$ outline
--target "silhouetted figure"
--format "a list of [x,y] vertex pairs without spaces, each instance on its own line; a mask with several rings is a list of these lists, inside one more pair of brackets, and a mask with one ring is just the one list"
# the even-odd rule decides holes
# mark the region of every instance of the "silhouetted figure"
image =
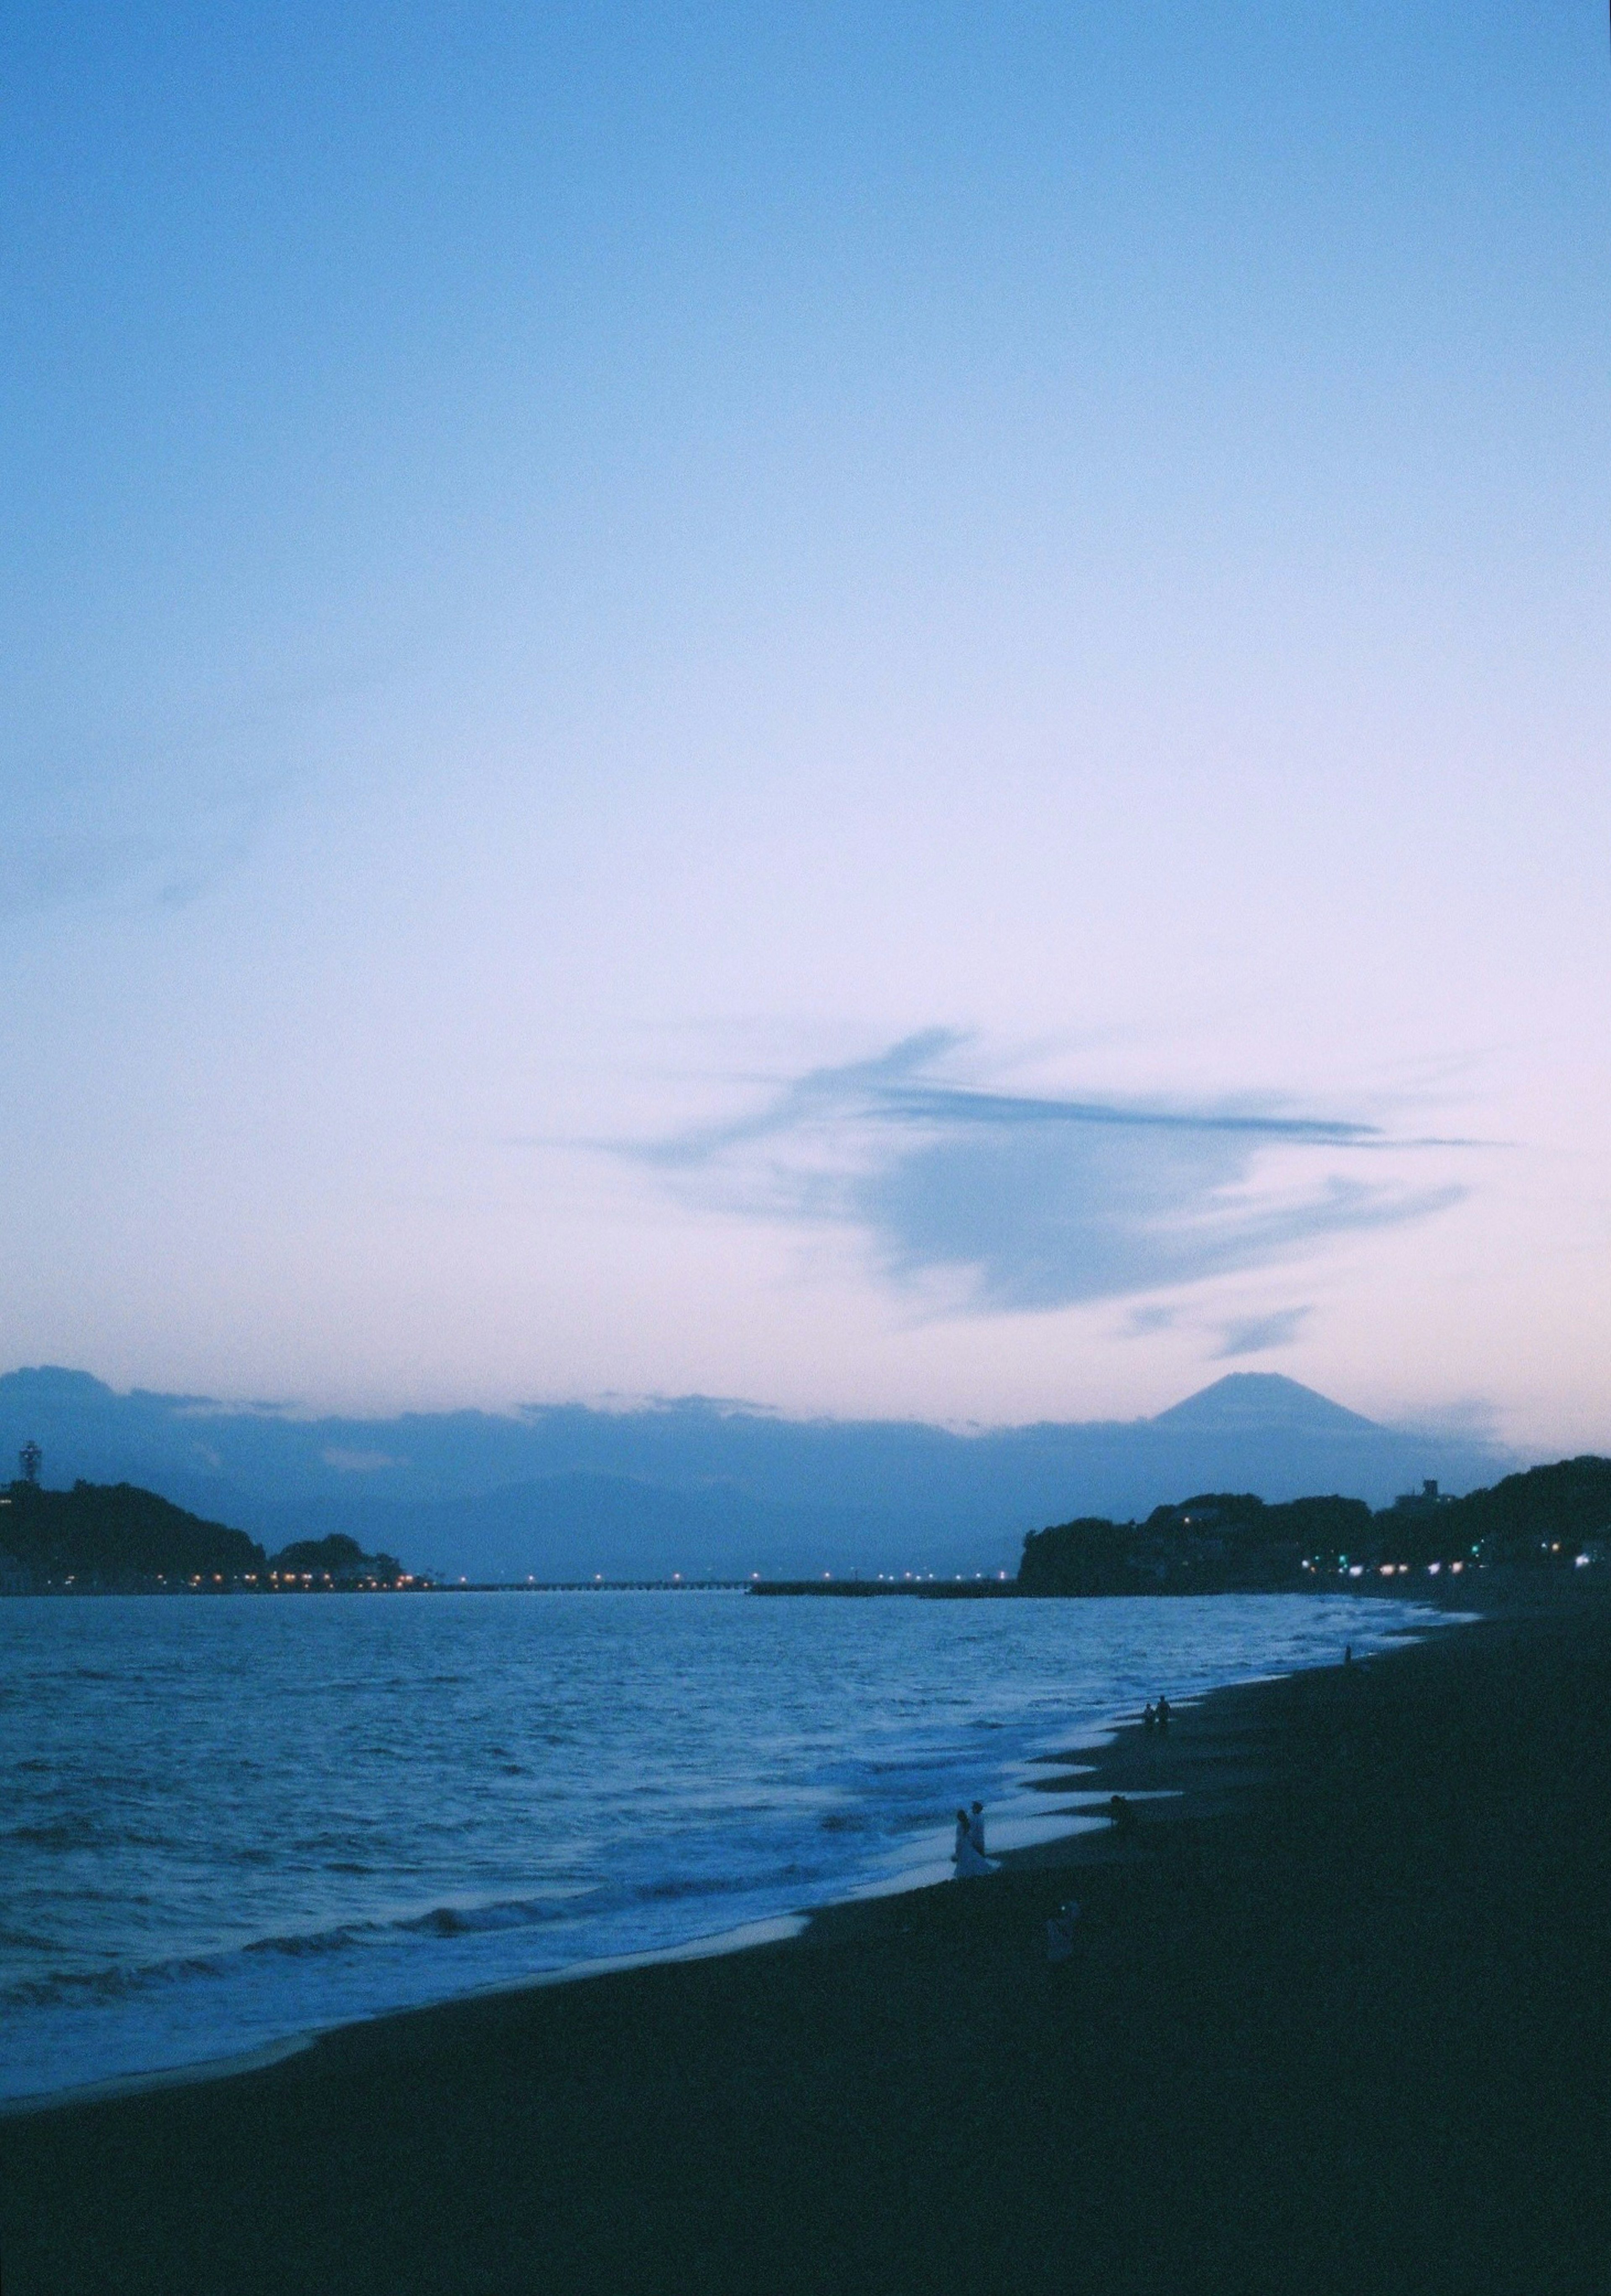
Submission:
[[953,1859],[956,1878],[975,1878],[985,1876],[994,1870],[994,1866],[975,1845],[972,1833],[972,1822],[967,1810],[960,1808],[956,1813],[956,1833]]
[[1135,1814],[1127,1798],[1116,1792],[1110,1797],[1108,1809],[1111,1824],[1115,1831],[1124,1833],[1132,1833],[1135,1825]]
[[1352,1666],[1352,1644],[1345,1644],[1343,1663],[1345,1669]]
[[1157,1702],[1157,1723],[1160,1731],[1166,1734],[1169,1726],[1171,1711],[1169,1702],[1166,1695],[1161,1695]]
[[975,1849],[983,1859],[986,1854],[984,1810],[985,1807],[982,1801],[977,1800],[972,1803],[969,1828],[969,1839]]
[[1073,1954],[1075,1928],[1082,1912],[1078,1901],[1066,1901],[1047,1922],[1047,1961],[1055,1965],[1070,1958]]
[[1144,1729],[1149,1733],[1156,1731],[1157,1718],[1155,1709],[1151,1702],[1148,1702],[1144,1709],[1142,1722]]

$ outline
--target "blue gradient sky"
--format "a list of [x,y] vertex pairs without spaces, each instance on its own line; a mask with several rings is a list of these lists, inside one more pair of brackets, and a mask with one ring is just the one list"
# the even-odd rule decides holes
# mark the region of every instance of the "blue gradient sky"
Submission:
[[1611,1442],[1611,1092],[1606,1062],[1611,488],[1611,73],[1603,11],[1559,0],[1376,6],[408,7],[12,7],[0,29],[4,612],[0,1357],[79,1363],[114,1382],[355,1408],[700,1390],[814,1410],[997,1421],[1150,1412],[1230,1364],[1288,1372],[1377,1415],[1475,1417],[1539,1447]]

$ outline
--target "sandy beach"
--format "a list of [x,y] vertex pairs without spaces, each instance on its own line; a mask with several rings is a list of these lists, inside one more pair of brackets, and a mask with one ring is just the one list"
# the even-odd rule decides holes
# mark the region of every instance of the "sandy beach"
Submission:
[[[1176,1717],[1166,1741],[1126,1731],[1089,1775],[1047,1767],[1046,1789],[1137,1794],[1133,1831],[1089,1834],[1010,1858],[997,1877],[830,1910],[793,1943],[475,2000],[348,2029],[265,2070],[0,2120],[0,2255],[6,2296],[235,2296],[235,2292],[437,2292],[469,2296],[577,2291],[1587,2291],[1611,2287],[1609,1927],[1611,1923],[1611,1601],[1578,1584],[1499,1601],[1483,1621],[1366,1662],[1218,1695]],[[1072,1958],[1047,1964],[1044,1922],[1064,1898],[1082,1902]]]

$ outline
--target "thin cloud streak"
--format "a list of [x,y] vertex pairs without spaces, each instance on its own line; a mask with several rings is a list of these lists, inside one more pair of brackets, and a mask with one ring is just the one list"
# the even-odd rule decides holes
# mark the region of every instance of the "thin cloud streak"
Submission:
[[1226,1359],[1266,1352],[1292,1342],[1313,1313],[1308,1306],[1300,1306],[1234,1319],[1222,1328],[1222,1343],[1214,1351],[1216,1359]]
[[182,813],[177,808],[146,829],[65,826],[18,835],[0,855],[0,922],[74,906],[132,898],[151,907],[180,907],[201,897],[245,863],[270,808],[270,793],[256,789]]

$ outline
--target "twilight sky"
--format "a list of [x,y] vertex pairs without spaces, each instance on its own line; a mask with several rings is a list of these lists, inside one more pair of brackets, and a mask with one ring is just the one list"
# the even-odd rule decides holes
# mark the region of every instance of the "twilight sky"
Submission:
[[1611,76],[1604,10],[1585,1],[838,5],[17,5],[0,26],[0,499],[4,515],[0,1360],[78,1364],[115,1382],[348,1409],[702,1390],[806,1411],[993,1422],[1150,1413],[1228,1367],[1283,1370],[1375,1416],[1481,1421],[1539,1450],[1611,1445]]

